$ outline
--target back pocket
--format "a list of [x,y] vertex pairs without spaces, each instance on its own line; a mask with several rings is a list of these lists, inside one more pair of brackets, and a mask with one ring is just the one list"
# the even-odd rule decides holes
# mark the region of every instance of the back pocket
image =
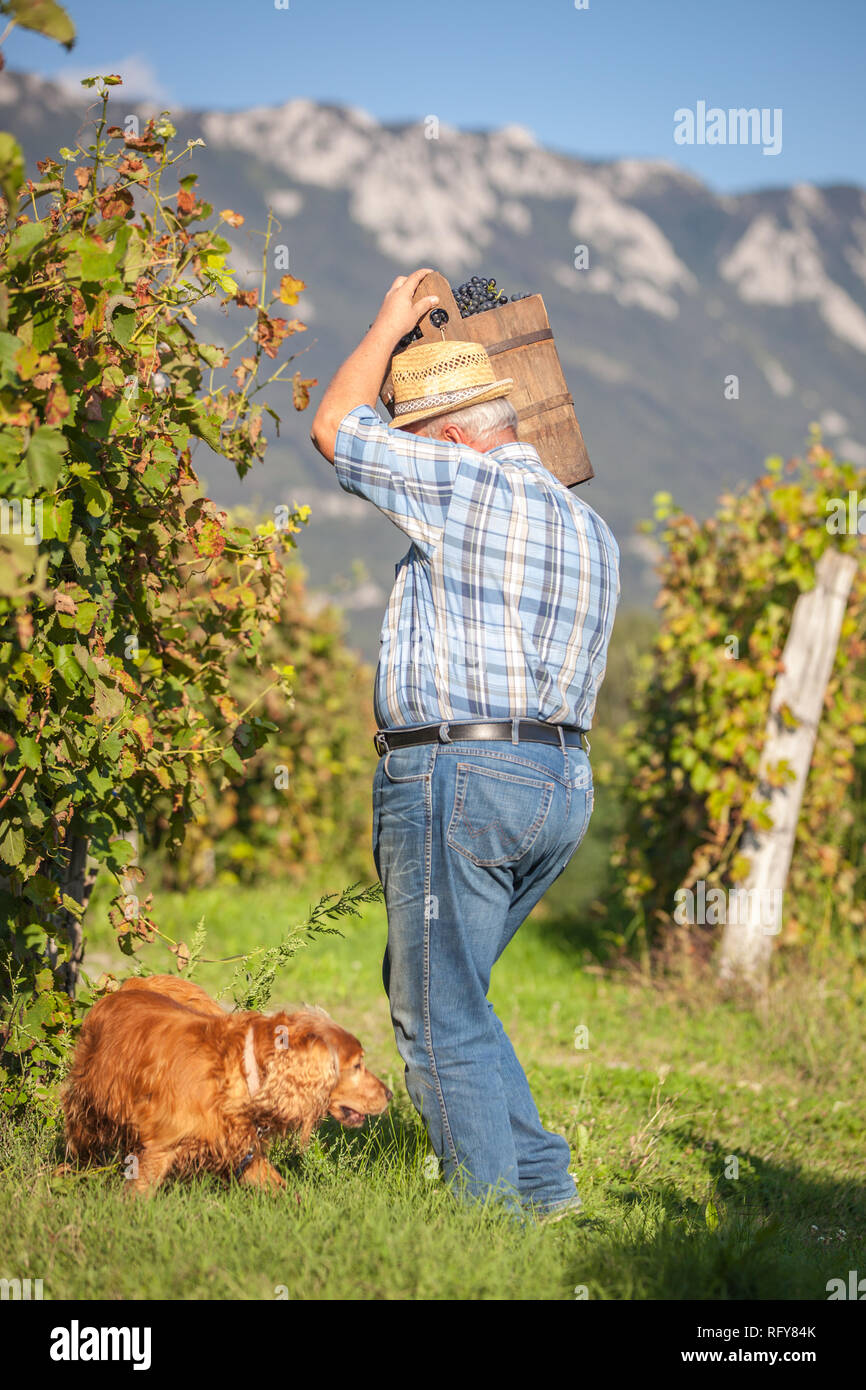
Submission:
[[507,865],[521,859],[533,845],[548,814],[554,793],[554,782],[516,776],[466,763],[458,763],[454,805],[447,833],[447,844],[479,866]]

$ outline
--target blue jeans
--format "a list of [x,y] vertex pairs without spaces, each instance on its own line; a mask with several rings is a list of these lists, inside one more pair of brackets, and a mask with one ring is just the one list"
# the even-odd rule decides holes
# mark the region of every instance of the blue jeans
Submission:
[[594,800],[588,755],[580,747],[498,741],[433,743],[392,750],[379,759],[373,786],[373,852],[386,903],[389,933],[382,971],[398,1050],[404,1062],[407,1089],[455,1195],[470,1200],[496,1196],[517,1214],[544,1213],[576,1199],[576,1186],[568,1171],[570,1151],[566,1140],[543,1127],[523,1069],[487,997],[492,967],[535,904],[565,867],[585,835]]

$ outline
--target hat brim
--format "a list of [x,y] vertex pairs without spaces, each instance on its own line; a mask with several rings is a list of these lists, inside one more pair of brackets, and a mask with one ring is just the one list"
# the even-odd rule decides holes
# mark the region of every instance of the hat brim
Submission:
[[456,403],[451,403],[434,407],[425,407],[393,418],[389,423],[390,428],[401,428],[408,424],[446,414],[454,413],[497,398],[507,396],[513,390],[514,378],[504,378],[478,388],[478,393]]

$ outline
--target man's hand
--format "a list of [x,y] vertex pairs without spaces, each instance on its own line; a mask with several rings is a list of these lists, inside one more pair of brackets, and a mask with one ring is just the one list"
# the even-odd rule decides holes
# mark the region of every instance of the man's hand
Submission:
[[421,318],[440,302],[437,295],[429,295],[414,303],[413,297],[418,286],[425,276],[431,273],[429,268],[417,270],[408,276],[398,276],[387,293],[374,322],[393,335],[395,347],[399,340],[414,329]]
[[424,267],[407,276],[397,277],[386,295],[374,322],[363,340],[338,371],[322,397],[311,430],[311,440],[322,455],[333,462],[339,424],[348,413],[363,403],[374,408],[383,382],[388,372],[391,357],[399,340],[414,329],[420,318],[439,302],[438,296],[429,295],[414,303],[412,298],[419,283],[430,271]]

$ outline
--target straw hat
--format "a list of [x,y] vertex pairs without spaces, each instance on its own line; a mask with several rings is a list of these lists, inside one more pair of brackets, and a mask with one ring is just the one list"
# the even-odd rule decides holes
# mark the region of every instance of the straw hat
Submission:
[[487,351],[478,343],[444,339],[440,342],[423,343],[408,348],[393,357],[391,368],[394,397],[390,407],[394,414],[390,425],[394,428],[508,395],[514,384],[513,378],[496,379]]

